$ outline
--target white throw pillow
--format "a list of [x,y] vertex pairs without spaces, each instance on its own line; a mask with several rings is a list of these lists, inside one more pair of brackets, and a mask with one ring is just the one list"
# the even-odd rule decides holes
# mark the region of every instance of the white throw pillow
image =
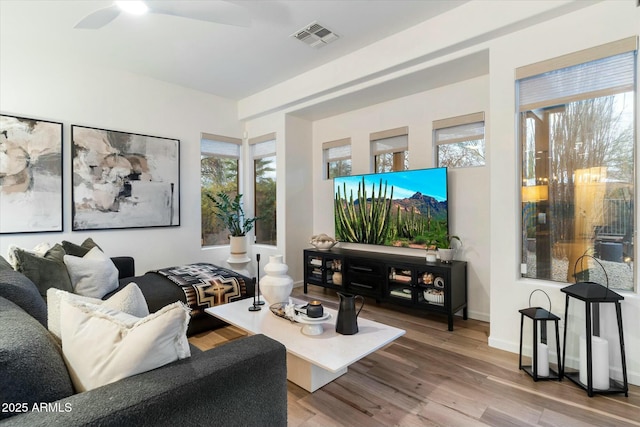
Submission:
[[63,259],[69,274],[74,293],[85,296],[96,298],[101,298],[118,287],[118,271],[111,259],[104,254],[99,248],[95,247],[82,257],[78,257],[70,255],[64,255]]
[[55,288],[48,288],[47,294],[48,330],[59,339],[61,338],[60,329],[60,305],[63,298],[70,298],[78,301],[91,303],[107,307],[130,314],[137,317],[145,317],[149,315],[149,311],[144,296],[136,283],[132,282],[106,300],[103,300],[74,294]]
[[142,319],[99,305],[64,298],[61,303],[61,327],[63,355],[73,383],[77,392],[90,390],[115,381],[160,367],[177,360],[190,357],[190,350],[186,334],[189,318],[189,309],[181,302],[173,303]]

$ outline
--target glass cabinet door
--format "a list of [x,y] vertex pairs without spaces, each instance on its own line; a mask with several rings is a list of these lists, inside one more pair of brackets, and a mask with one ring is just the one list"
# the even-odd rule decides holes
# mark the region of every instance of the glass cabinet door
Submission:
[[388,267],[388,291],[390,297],[408,301],[412,301],[413,297],[413,273],[411,269],[406,269],[399,267]]
[[417,299],[418,303],[431,305],[439,307],[444,307],[446,294],[445,290],[446,286],[446,276],[435,270],[419,270],[418,273]]

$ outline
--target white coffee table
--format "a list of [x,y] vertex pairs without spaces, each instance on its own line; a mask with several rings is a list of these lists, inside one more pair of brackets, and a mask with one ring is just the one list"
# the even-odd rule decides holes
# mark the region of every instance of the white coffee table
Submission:
[[[348,366],[405,334],[403,330],[359,317],[358,321],[359,333],[352,335],[342,335],[335,332],[336,311],[325,307],[325,312],[331,313],[331,318],[322,323],[324,331],[322,334],[313,336],[306,335],[301,332],[303,324],[295,323],[275,315],[269,309],[269,303],[262,306],[262,310],[253,312],[247,309],[254,303],[252,298],[205,309],[207,313],[241,329],[251,334],[263,334],[283,344],[287,350],[287,379],[308,391],[313,392],[347,372]],[[303,301],[293,299],[294,303],[303,303]]]

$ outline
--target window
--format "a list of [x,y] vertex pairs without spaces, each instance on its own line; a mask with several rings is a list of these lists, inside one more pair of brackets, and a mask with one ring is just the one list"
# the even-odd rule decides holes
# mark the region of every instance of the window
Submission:
[[214,214],[214,208],[206,193],[213,195],[222,192],[235,196],[238,191],[239,166],[241,139],[208,134],[202,134],[201,142],[201,246],[224,245],[229,244],[227,227]]
[[610,288],[632,290],[634,285],[634,173],[636,42],[634,37],[518,69],[516,74],[519,112],[519,143],[521,148],[522,256],[522,277],[571,282],[577,280],[589,280],[606,285],[605,270]]
[[270,134],[264,136],[250,139],[254,169],[255,216],[260,218],[256,223],[255,229],[256,237],[256,243],[272,245],[277,245],[276,220],[276,138],[275,134]]
[[370,134],[370,138],[375,172],[379,173],[384,172],[408,170],[408,127],[398,128],[374,133]]
[[325,169],[325,175],[326,179],[332,179],[338,176],[347,176],[351,175],[351,142],[350,138],[347,138],[339,140],[323,143],[323,149]]
[[436,158],[438,167],[447,167],[452,168],[485,166],[484,113],[476,113],[447,119],[439,120],[433,122],[434,135],[434,142],[436,153]]

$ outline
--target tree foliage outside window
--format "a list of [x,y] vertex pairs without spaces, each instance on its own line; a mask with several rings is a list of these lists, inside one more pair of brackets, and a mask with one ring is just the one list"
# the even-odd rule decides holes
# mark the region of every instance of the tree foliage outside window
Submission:
[[[577,260],[584,254],[594,256],[605,268],[611,288],[632,290],[633,284],[634,177],[634,96],[632,92],[627,92],[521,112],[523,202],[523,263],[526,267],[523,277],[547,279],[563,282],[575,282],[574,269]],[[587,258],[577,265],[578,279],[588,279],[604,285],[607,281],[601,268]]]
[[484,133],[485,134],[484,112],[480,112],[470,114],[437,120],[433,122],[434,134],[435,153],[438,167],[459,168],[484,166],[486,162],[485,155],[486,150]]
[[473,140],[447,144],[437,145],[437,151],[438,167],[457,168],[483,166],[485,165],[485,142],[483,138],[477,140]]
[[220,192],[226,193],[233,198],[238,192],[238,159],[224,157],[201,155],[201,218],[202,246],[224,245],[229,244],[229,232],[224,224],[218,219],[214,213],[214,207],[212,203],[205,195],[205,193],[216,194]]
[[255,192],[255,215],[261,219],[256,222],[255,232],[256,234],[256,243],[271,245],[277,245],[276,213],[276,155],[259,158],[254,160]]
[[327,175],[328,179],[332,179],[336,177],[347,176],[351,175],[351,159],[332,161],[327,163]]

